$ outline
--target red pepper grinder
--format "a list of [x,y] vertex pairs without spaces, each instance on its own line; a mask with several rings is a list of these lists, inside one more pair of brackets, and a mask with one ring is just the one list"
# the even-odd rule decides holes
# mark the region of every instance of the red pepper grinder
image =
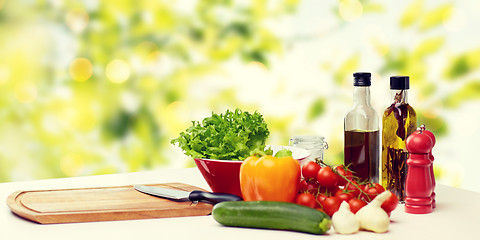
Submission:
[[[435,193],[435,188],[436,184],[435,179],[433,167],[434,157],[432,153],[432,151],[430,151],[429,154],[429,158],[431,162],[430,169],[431,179],[433,188],[432,191],[432,208],[435,208],[436,206]],[[436,141],[436,139],[434,135],[431,131],[425,130],[425,126],[423,123],[420,127],[420,130],[423,131],[424,134],[428,135],[431,139],[433,144],[432,149],[435,145]]]
[[432,182],[431,169],[432,162],[430,159],[429,155],[434,144],[430,136],[424,132],[421,128],[418,128],[416,132],[412,133],[406,140],[406,147],[409,153],[409,156],[407,160],[408,170],[405,185],[405,213],[422,214],[431,213],[433,209],[432,206],[432,195],[434,186]]

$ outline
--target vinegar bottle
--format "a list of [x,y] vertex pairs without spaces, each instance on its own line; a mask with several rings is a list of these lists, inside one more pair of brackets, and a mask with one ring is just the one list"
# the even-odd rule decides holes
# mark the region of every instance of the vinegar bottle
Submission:
[[353,109],[346,114],[344,121],[344,164],[350,168],[361,180],[378,183],[379,179],[379,122],[377,113],[370,104],[370,96],[371,74],[364,72],[358,72],[353,74],[354,78]]
[[400,202],[404,202],[405,196],[405,183],[407,175],[407,162],[408,154],[405,143],[408,136],[416,130],[416,114],[414,109],[408,104],[409,76],[394,76],[390,78],[391,100],[391,105],[385,111],[383,115],[382,122],[382,185],[396,195]]

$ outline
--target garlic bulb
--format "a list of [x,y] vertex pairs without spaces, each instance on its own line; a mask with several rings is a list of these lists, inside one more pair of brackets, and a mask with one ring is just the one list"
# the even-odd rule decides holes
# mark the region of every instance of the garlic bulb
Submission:
[[332,219],[332,225],[336,232],[340,234],[352,234],[358,232],[359,228],[359,223],[355,215],[351,212],[349,204],[345,201],[343,201],[340,206],[339,210],[333,214]]
[[359,222],[361,230],[363,229],[379,233],[382,233],[388,231],[388,227],[390,223],[389,215],[381,208],[382,203],[390,196],[391,192],[387,190],[383,192],[374,198],[370,203],[359,210],[355,215]]

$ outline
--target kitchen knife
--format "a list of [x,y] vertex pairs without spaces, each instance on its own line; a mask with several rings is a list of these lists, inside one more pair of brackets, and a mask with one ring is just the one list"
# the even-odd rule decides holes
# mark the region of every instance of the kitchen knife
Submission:
[[142,185],[134,185],[134,189],[140,192],[151,195],[155,196],[169,199],[177,201],[191,201],[193,202],[198,201],[207,202],[213,204],[225,201],[242,201],[243,199],[237,195],[225,193],[215,193],[205,192],[197,190],[192,191],[192,192],[174,189],[157,187]]

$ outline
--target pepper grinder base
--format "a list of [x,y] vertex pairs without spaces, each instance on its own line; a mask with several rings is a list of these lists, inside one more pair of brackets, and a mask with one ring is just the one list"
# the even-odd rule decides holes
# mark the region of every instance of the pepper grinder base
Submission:
[[406,213],[415,214],[425,214],[432,213],[433,211],[431,206],[425,206],[411,205],[407,205],[406,203],[405,207],[405,211]]
[[432,198],[424,198],[406,197],[405,210],[406,213],[417,214],[426,214],[431,213],[433,212],[432,203]]

